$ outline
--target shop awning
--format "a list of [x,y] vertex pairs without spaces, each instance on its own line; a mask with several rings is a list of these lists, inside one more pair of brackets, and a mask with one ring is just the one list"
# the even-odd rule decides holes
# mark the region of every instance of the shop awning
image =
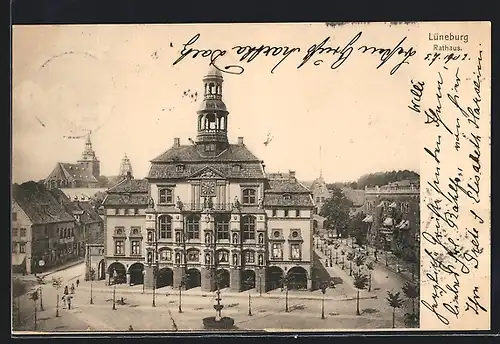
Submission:
[[397,206],[398,205],[394,202],[393,202],[388,206],[391,208],[396,208]]
[[371,215],[367,215],[363,220],[363,222],[370,223],[374,222],[373,221],[373,216]]
[[383,225],[386,226],[392,226],[394,222],[392,218],[388,217],[383,221]]
[[15,266],[24,264],[26,258],[26,254],[15,254],[13,255],[12,256],[12,266]]

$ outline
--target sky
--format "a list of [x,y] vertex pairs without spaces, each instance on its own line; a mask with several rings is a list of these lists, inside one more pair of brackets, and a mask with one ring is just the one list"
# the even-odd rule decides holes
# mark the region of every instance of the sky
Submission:
[[[240,63],[246,70],[240,75],[224,73],[223,98],[230,113],[228,121],[229,139],[234,144],[241,135],[248,148],[265,163],[267,172],[286,172],[292,168],[300,180],[313,180],[321,174],[329,182],[357,180],[363,174],[384,171],[409,169],[419,172],[419,118],[408,113],[406,95],[410,74],[403,68],[393,76],[389,76],[390,66],[377,69],[378,57],[350,57],[340,69],[329,69],[330,62],[317,67],[310,61],[300,69],[296,68],[309,47],[330,36],[332,46],[344,45],[361,29],[355,25],[332,27],[320,24],[154,25],[19,26],[13,28],[13,153],[12,174],[13,182],[45,179],[58,162],[77,162],[84,148],[84,140],[64,138],[83,134],[91,129],[93,146],[101,163],[101,175],[117,175],[124,153],[130,158],[136,179],[147,176],[151,160],[172,146],[174,137],[179,137],[182,144],[189,144],[188,138],[196,138],[196,111],[204,94],[202,79],[209,67],[209,58],[187,58],[173,66],[185,43],[199,32],[201,36],[193,46],[202,49],[227,49],[227,55],[219,60],[223,64]],[[301,52],[290,56],[271,74],[271,70],[280,58],[259,56],[250,63],[240,62],[230,50],[235,45],[262,45],[301,47]],[[384,43],[396,42],[409,32],[404,27],[384,33]],[[365,30],[362,37],[364,42],[377,43],[383,31],[371,32]],[[273,139],[268,145],[263,145],[268,135]],[[333,61],[333,56],[323,56],[324,61]],[[197,91],[198,97],[189,97]]]

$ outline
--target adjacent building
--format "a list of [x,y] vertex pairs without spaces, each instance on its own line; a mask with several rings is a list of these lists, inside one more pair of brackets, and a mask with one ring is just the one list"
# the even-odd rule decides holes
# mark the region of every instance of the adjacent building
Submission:
[[75,239],[75,219],[67,213],[64,207],[44,185],[33,182],[29,182],[19,185],[13,185],[12,211],[12,263],[13,271],[31,274],[51,266],[57,265],[76,257],[78,250]]
[[312,285],[312,219],[314,204],[310,191],[297,181],[294,174],[266,175],[264,164],[246,146],[241,136],[235,144],[228,141],[228,125],[229,113],[222,99],[223,76],[213,67],[203,79],[205,89],[204,98],[197,113],[197,136],[187,144],[181,144],[180,138],[174,138],[173,145],[162,154],[151,160],[151,166],[146,180],[134,180],[131,176],[109,190],[103,205],[105,209],[105,236],[104,255],[106,277],[133,284],[145,282],[145,287],[199,287],[203,290],[213,290],[217,287],[239,291],[251,288],[264,290],[281,286],[285,276],[291,277],[291,287],[309,289]]
[[97,187],[100,174],[100,162],[96,156],[95,152],[92,147],[90,132],[86,138],[84,151],[80,160],[78,160],[76,164],[72,163],[66,163],[58,162],[53,170],[46,179],[44,183],[47,189],[60,188],[93,188]]
[[420,189],[418,180],[405,180],[378,187],[365,189],[365,203],[364,210],[367,215],[363,221],[366,223],[367,236],[370,243],[381,248],[396,250],[401,250],[406,259],[412,260],[413,255],[417,254],[419,234],[420,234]]

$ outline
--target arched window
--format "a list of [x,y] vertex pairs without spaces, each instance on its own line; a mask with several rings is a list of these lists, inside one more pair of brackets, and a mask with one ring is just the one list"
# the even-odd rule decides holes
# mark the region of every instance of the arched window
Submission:
[[200,220],[199,216],[195,215],[190,215],[192,216],[187,217],[186,222],[187,226],[188,240],[191,239],[199,239],[199,220]]
[[247,188],[248,189],[243,189],[243,204],[256,204],[256,191],[255,189]]
[[247,216],[243,217],[243,240],[255,240],[255,218],[252,216]]
[[228,263],[229,261],[228,256],[229,258],[229,254],[228,251],[224,250],[222,250],[218,252],[218,259],[219,263]]
[[205,263],[206,265],[210,265],[211,258],[210,253],[207,253],[205,256]]
[[159,190],[159,203],[162,204],[173,204],[173,190],[168,188],[163,188]]
[[220,240],[229,240],[229,226],[230,216],[226,215],[220,215],[215,218],[216,223],[217,239]]
[[166,215],[168,216],[161,216],[159,219],[160,239],[171,239],[172,237],[172,220],[171,216]]
[[180,232],[176,232],[175,237],[175,241],[178,243],[182,242],[181,241],[181,234]]
[[255,263],[255,252],[253,251],[245,251],[245,263],[249,263],[251,264]]
[[238,265],[238,254],[234,253],[236,254],[233,254],[233,265]]
[[199,251],[195,249],[192,249],[187,251],[187,261],[192,262],[198,262],[199,260]]

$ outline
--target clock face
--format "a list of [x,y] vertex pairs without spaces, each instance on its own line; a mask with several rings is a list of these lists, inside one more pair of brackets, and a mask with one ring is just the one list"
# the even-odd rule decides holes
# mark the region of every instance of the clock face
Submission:
[[201,194],[204,196],[211,196],[215,195],[215,182],[213,181],[202,181],[201,184]]

